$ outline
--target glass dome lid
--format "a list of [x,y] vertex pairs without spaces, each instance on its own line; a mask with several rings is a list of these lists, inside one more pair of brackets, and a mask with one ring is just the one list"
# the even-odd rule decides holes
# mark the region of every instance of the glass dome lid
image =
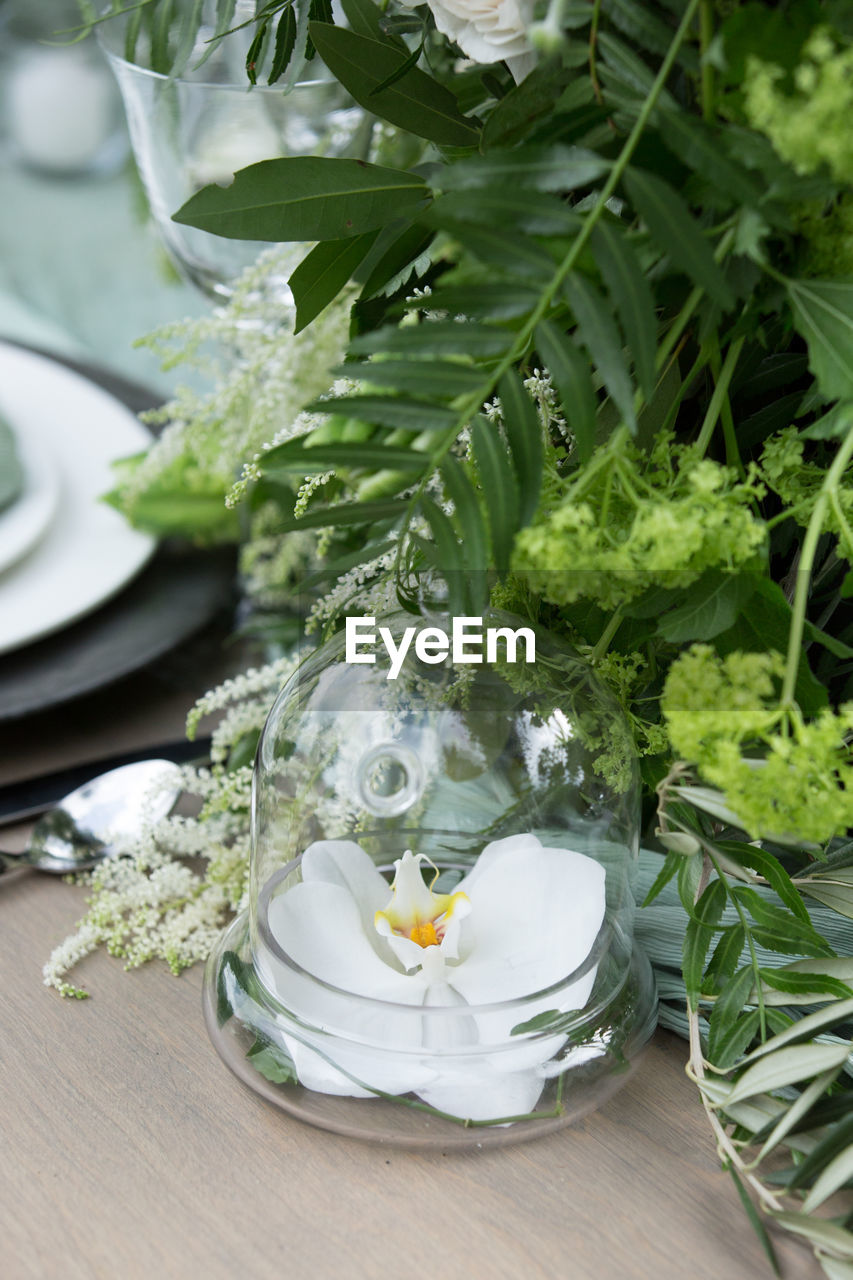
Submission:
[[281,692],[268,716],[255,763],[252,814],[252,863],[248,909],[228,929],[208,964],[205,999],[208,1028],[222,1056],[241,1078],[284,1109],[324,1127],[383,1140],[444,1146],[522,1139],[565,1123],[596,1105],[626,1079],[625,1066],[649,1037],[655,1021],[654,987],[648,963],[632,949],[633,879],[638,847],[638,777],[630,731],[618,706],[578,655],[518,618],[493,612],[482,618],[424,623],[405,614],[347,621],[347,630],[307,657]]

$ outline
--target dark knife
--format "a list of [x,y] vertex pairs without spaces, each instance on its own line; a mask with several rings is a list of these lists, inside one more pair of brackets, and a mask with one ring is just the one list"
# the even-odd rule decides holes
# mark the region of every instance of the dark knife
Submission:
[[30,779],[20,780],[0,787],[0,826],[6,826],[32,819],[53,806],[67,795],[93,778],[114,768],[151,758],[165,759],[178,763],[205,760],[209,754],[211,739],[207,737],[190,742],[184,739],[164,744],[153,745],[141,750],[119,754],[76,765]]

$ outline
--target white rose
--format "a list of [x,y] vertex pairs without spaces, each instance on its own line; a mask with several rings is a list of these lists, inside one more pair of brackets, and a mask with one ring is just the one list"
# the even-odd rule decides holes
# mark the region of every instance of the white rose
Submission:
[[[427,0],[438,30],[455,42],[469,58],[478,63],[489,63],[502,60],[506,62],[516,82],[520,82],[535,65],[536,57],[527,38],[527,31],[533,16],[533,0]],[[422,0],[400,0],[407,7],[416,7]]]

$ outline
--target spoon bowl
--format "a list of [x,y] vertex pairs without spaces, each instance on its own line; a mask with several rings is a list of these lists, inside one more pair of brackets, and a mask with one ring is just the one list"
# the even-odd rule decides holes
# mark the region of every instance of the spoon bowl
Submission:
[[153,759],[125,765],[96,777],[74,791],[41,818],[33,828],[29,848],[19,853],[0,852],[0,873],[25,865],[54,874],[63,874],[90,869],[104,859],[115,854],[115,841],[138,834],[144,822],[155,822],[168,815],[182,789],[180,768],[169,760]]

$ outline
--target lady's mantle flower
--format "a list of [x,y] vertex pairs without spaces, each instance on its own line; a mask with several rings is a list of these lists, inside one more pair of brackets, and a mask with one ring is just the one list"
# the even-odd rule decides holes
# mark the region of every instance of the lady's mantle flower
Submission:
[[422,874],[425,856],[407,851],[397,863],[392,891],[367,854],[353,841],[322,841],[309,846],[302,859],[302,882],[271,900],[268,917],[269,931],[290,962],[258,956],[266,981],[303,1028],[285,1037],[301,1083],[312,1090],[356,1096],[414,1092],[431,1105],[450,1114],[477,1119],[494,1119],[527,1113],[536,1105],[550,1070],[546,1065],[565,1044],[566,1035],[512,1035],[513,1028],[544,1012],[580,1009],[588,1002],[597,966],[587,961],[605,916],[605,873],[597,861],[567,849],[545,848],[533,834],[523,834],[490,843],[452,894],[435,893]]
[[[469,58],[478,63],[488,63],[505,60],[515,80],[519,82],[531,71],[537,60],[526,34],[533,17],[533,0],[427,0],[438,30],[455,42]],[[416,7],[423,0],[400,0],[407,7]]]

